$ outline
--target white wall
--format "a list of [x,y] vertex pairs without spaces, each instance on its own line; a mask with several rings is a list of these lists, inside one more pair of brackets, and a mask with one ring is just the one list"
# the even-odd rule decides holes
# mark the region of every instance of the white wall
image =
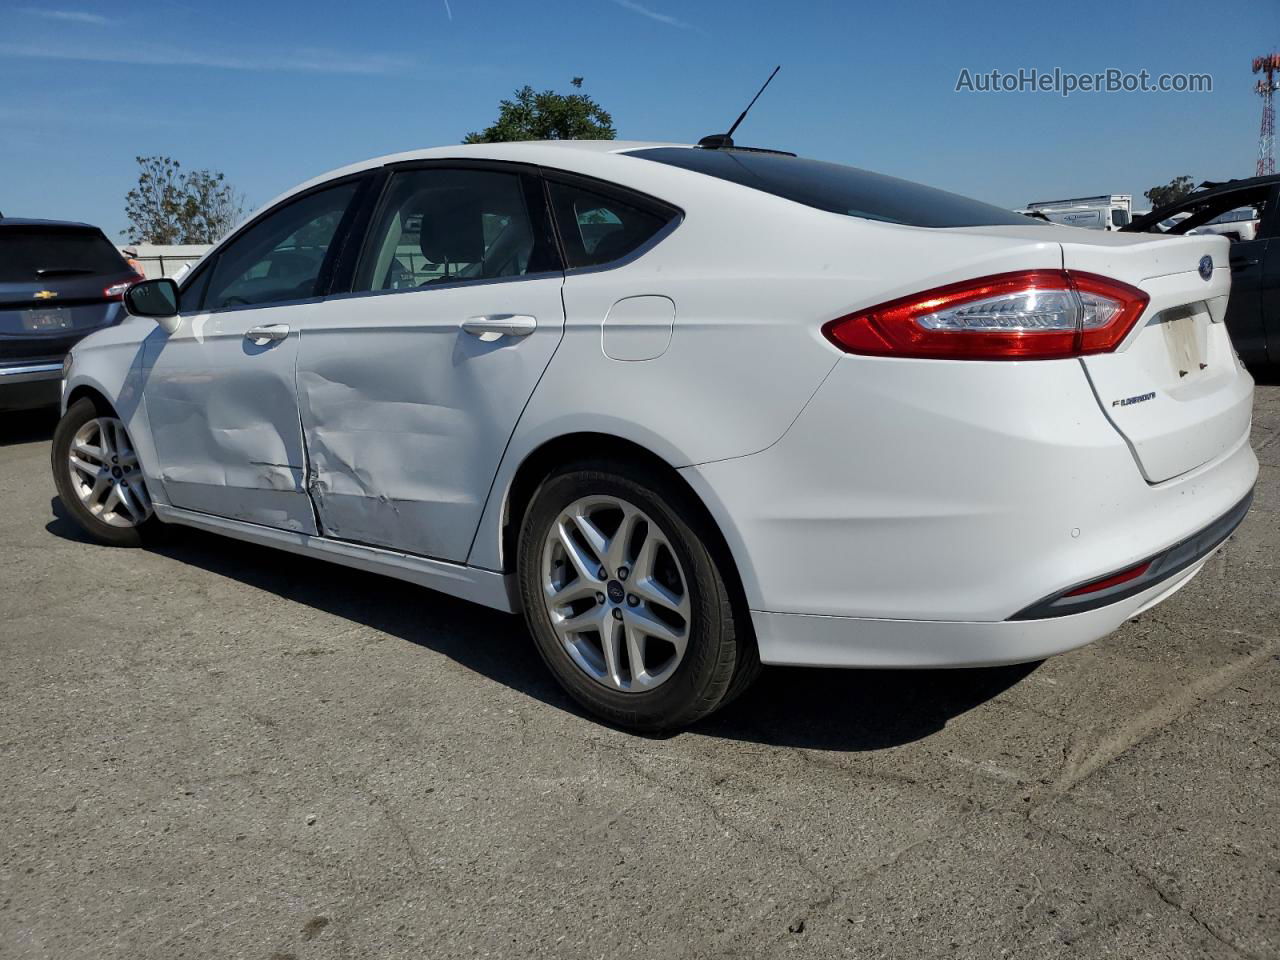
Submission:
[[210,249],[212,245],[173,245],[133,244],[119,248],[125,256],[137,260],[147,278],[174,276],[185,264],[194,264]]

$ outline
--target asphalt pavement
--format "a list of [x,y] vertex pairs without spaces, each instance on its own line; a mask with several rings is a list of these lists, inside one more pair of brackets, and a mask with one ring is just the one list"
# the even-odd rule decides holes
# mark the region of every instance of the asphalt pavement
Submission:
[[192,532],[155,551],[110,549],[88,543],[56,503],[48,463],[50,416],[0,418],[0,958],[391,958],[872,957],[1271,958],[1280,952],[1280,385],[1258,389],[1253,440],[1263,466],[1252,515],[1187,589],[1098,643],[1037,665],[964,671],[882,672],[770,670],[741,701],[686,733],[659,739],[632,736],[583,716],[550,680],[519,620],[384,578]]

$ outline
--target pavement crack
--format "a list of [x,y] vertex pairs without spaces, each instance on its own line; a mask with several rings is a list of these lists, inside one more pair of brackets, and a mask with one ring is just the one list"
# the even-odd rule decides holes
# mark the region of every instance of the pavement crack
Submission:
[[[1213,939],[1222,944],[1241,956],[1254,960],[1264,960],[1261,956],[1244,948],[1218,931],[1215,927],[1198,915],[1195,910],[1171,896],[1152,878],[1133,864],[1129,864],[1134,873],[1145,880],[1148,886],[1161,901],[1184,914]],[[1125,862],[1124,858],[1116,857]]]
[[1057,778],[1032,804],[1040,804],[1064,794],[1156,732],[1169,726],[1232,683],[1239,675],[1273,656],[1280,647],[1280,640],[1229,631],[1263,641],[1264,645],[1247,656],[1240,658],[1177,689],[1145,711],[1133,717],[1086,752],[1078,752],[1074,743],[1065,748],[1064,765]]
[[352,779],[359,791],[377,807],[386,821],[401,840],[414,870],[420,877],[425,874],[420,852],[415,841],[396,810],[385,798],[369,787],[360,775],[352,775]]
[[745,829],[732,822],[714,802],[697,790],[683,784],[662,779],[647,769],[630,750],[607,746],[596,739],[593,744],[616,756],[638,777],[658,791],[665,791],[704,810],[718,828],[742,841],[770,850],[792,864],[824,891],[820,896],[811,899],[793,913],[801,918],[825,909],[835,902],[841,892],[838,883],[811,863],[800,850],[778,841],[774,838]]
[[1027,824],[1046,835],[1057,838],[1079,849],[1087,851],[1100,851],[1126,868],[1161,902],[1183,914],[1214,940],[1248,960],[1266,960],[1260,955],[1254,953],[1231,939],[1202,917],[1191,907],[1172,895],[1147,871],[1100,839],[1092,843],[1080,839],[1032,819],[1028,811]]

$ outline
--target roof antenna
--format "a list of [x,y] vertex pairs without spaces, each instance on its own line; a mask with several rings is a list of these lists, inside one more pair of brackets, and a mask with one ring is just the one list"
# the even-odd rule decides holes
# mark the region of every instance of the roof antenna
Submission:
[[701,138],[696,146],[708,149],[725,149],[734,147],[732,135],[745,118],[752,107],[781,68],[778,64],[760,89],[727,132],[723,134],[714,134]]

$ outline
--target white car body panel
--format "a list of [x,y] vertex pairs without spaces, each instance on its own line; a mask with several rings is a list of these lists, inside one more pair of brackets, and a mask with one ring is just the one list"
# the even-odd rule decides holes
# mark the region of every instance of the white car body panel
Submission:
[[[1119,603],[1049,620],[1008,619],[1043,597],[1150,557],[1223,516],[1250,492],[1258,467],[1247,440],[1251,380],[1234,359],[1221,322],[1229,282],[1224,239],[1159,238],[1036,225],[935,229],[846,217],[624,152],[648,145],[609,142],[454,146],[381,158],[324,175],[284,196],[385,163],[436,158],[507,160],[566,170],[652,195],[685,211],[677,226],[629,260],[549,277],[306,301],[268,379],[285,386],[293,349],[296,404],[283,397],[254,435],[223,432],[218,409],[239,399],[230,353],[176,363],[145,384],[143,356],[163,355],[164,333],[148,320],[131,320],[79,343],[63,398],[91,388],[115,405],[133,436],[160,518],[378,571],[506,610],[516,609],[505,545],[516,473],[545,445],[577,434],[600,434],[640,446],[683,476],[720,529],[742,583],[765,662],[868,666],[942,666],[1032,659],[1093,640],[1188,581],[1200,564]],[[1146,291],[1152,304],[1115,354],[1038,362],[919,360],[845,355],[820,333],[827,321],[926,289],[999,272],[1067,268],[1112,276]],[[468,317],[508,313],[538,317],[532,336],[486,343],[458,329]],[[174,340],[217,342],[184,316]],[[1184,306],[1189,321],[1173,329],[1160,314]],[[1111,411],[1108,401],[1146,393],[1158,396]],[[206,500],[187,499],[180,482],[200,482]],[[1208,282],[1194,272],[1203,254],[1215,263]],[[269,489],[288,496],[297,510],[272,504]],[[1207,365],[1178,376],[1183,356]],[[287,307],[250,310],[258,323]]]
[[300,554],[317,555],[338,564],[396,578],[509,613],[517,613],[519,608],[511,578],[498,573],[380,548],[275,528],[173,507],[157,502],[156,513],[163,521],[216,533],[247,542]]
[[167,336],[154,321],[126,315],[120,324],[102,329],[87,337],[73,348],[70,376],[62,382],[61,412],[65,414],[69,399],[83,391],[106,398],[124,424],[134,445],[152,503],[166,503],[159,471],[159,463],[149,427],[143,389],[145,381],[144,357],[147,347]]
[[[859,221],[855,228],[873,233],[864,249],[851,237],[850,218],[812,210],[795,230],[786,226],[797,204],[683,171],[675,171],[732,191],[726,204],[701,213],[708,200],[691,196],[672,199],[698,206],[664,242],[632,263],[604,271],[571,271],[565,281],[566,337],[525,411],[498,474],[468,562],[489,569],[504,569],[501,534],[509,488],[521,463],[541,445],[571,432],[602,433],[635,442],[676,468],[748,456],[776,444],[840,358],[819,332],[826,321],[920,288],[917,252],[924,232],[937,247],[937,284],[1004,271],[1060,266],[1062,248],[1054,241],[1010,244],[1007,239]],[[672,299],[677,314],[670,345],[658,358],[642,363],[612,360],[602,347],[602,323],[619,298],[654,294]],[[756,224],[777,222],[777,227],[762,236]],[[657,394],[646,386],[655,381],[664,386]],[[802,264],[784,273],[779,263]]]
[[[331,536],[457,562],[465,561],[494,475],[516,422],[563,335],[562,276],[555,276],[512,283],[486,283],[335,297],[320,305],[303,332],[297,367],[297,394],[312,471],[312,494],[324,530]],[[538,327],[528,336],[487,340],[460,332],[459,323],[467,318],[507,314],[533,317]]]
[[[682,472],[710,509],[734,551],[752,610],[876,619],[1003,621],[1039,598],[1152,556],[1227,512],[1251,489],[1258,467],[1245,433],[1221,459],[1170,483],[1151,486],[1135,467],[1132,454],[1097,406],[1077,360],[1004,363],[988,377],[973,378],[966,362],[893,361],[853,357],[843,359],[784,439],[759,455],[688,468]],[[877,416],[851,421],[848,410],[876,411]],[[933,389],[903,390],[904,381],[933,384]],[[810,451],[827,447],[820,464]]]
[[861,668],[933,668],[960,665],[974,667],[993,666],[1037,660],[1076,649],[1109,634],[1131,618],[1171,596],[1194,578],[1208,558],[1170,580],[1117,603],[1079,614],[1039,620],[981,621],[937,621],[898,619],[864,619],[752,611],[751,617],[763,662],[775,665],[802,666],[851,666]]
[[[175,507],[315,535],[314,509],[305,491],[305,465],[295,386],[295,373],[300,329],[320,306],[315,302],[275,305],[268,310],[247,307],[186,316],[173,335],[149,339],[144,362],[151,438],[160,464],[166,502]],[[264,324],[285,325],[290,329],[283,340],[257,344],[245,339],[248,331]]]

